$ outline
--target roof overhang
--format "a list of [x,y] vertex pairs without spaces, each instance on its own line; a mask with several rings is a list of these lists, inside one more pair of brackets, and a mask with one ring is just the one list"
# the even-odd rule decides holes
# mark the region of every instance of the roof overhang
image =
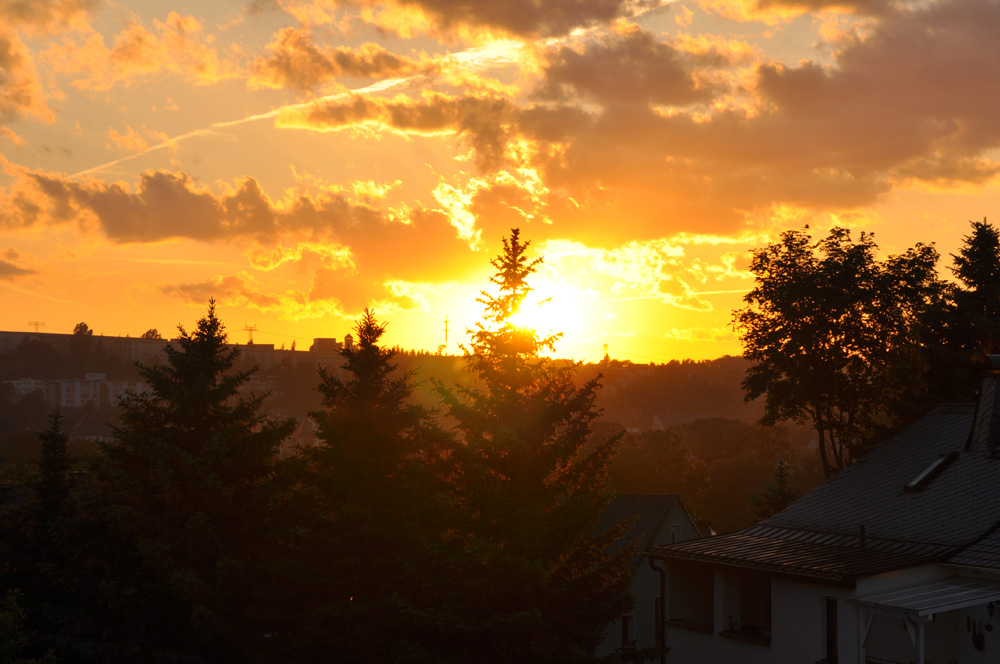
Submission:
[[959,577],[900,588],[857,598],[852,601],[863,610],[882,615],[896,616],[923,621],[928,621],[937,613],[984,605],[994,602],[1000,601],[1000,582]]

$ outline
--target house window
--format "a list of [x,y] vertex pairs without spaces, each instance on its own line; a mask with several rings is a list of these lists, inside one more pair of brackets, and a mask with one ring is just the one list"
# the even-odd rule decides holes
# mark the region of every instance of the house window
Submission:
[[722,591],[722,610],[726,617],[720,635],[766,646],[770,645],[771,637],[771,587],[770,578],[766,573],[747,570],[731,570],[721,575]]
[[635,644],[634,621],[634,615],[630,614],[627,614],[620,617],[621,631],[621,647],[633,647]]
[[671,524],[671,543],[676,543],[681,541],[681,524]]
[[771,587],[770,578],[767,574],[758,572],[744,572],[740,579],[740,631],[742,635],[753,638],[758,638],[769,643],[771,635]]
[[668,568],[669,582],[669,606],[670,624],[712,632],[714,617],[714,572],[709,566],[671,562]]

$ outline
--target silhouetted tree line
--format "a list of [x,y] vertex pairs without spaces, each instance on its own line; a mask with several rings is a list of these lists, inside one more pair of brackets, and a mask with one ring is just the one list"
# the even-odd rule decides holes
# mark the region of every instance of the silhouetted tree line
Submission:
[[827,237],[814,241],[807,228],[783,233],[780,241],[755,251],[750,268],[756,285],[744,298],[747,306],[734,312],[734,322],[751,366],[743,383],[748,400],[765,397],[764,423],[809,422],[817,433],[822,466],[828,477],[860,457],[866,449],[942,401],[972,401],[980,384],[984,355],[1000,351],[1000,232],[985,220],[973,224],[950,268],[955,281],[944,281],[936,271],[939,255],[934,246],[920,243],[900,254],[880,260],[872,234],[862,232],[856,241],[848,229],[833,228]]
[[743,528],[782,509],[823,480],[813,453],[798,441],[793,442],[790,429],[783,426],[770,427],[730,418],[705,418],[657,429],[625,434],[616,457],[610,467],[610,483],[619,494],[679,494],[689,510],[705,531],[730,532]]
[[277,451],[293,425],[263,413],[261,397],[239,392],[252,373],[236,368],[238,350],[225,345],[226,335],[213,305],[190,333],[182,329],[164,364],[139,368],[151,390],[124,398],[113,438],[83,467],[71,458],[58,414],[42,434],[39,470],[33,482],[6,486],[0,504],[0,636],[7,661],[112,662],[589,662],[607,624],[631,606],[625,590],[632,550],[605,554],[624,531],[592,532],[611,496],[605,476],[619,437],[593,436],[597,380],[577,386],[574,366],[549,362],[538,355],[557,340],[514,327],[508,319],[530,289],[526,280],[536,268],[515,228],[494,263],[496,294],[482,293],[485,316],[473,331],[466,362],[474,380],[459,386],[436,385],[442,417],[413,402],[411,377],[396,370],[392,351],[379,344],[386,327],[368,310],[356,326],[357,345],[344,353],[345,371],[319,375],[318,444],[281,459]]

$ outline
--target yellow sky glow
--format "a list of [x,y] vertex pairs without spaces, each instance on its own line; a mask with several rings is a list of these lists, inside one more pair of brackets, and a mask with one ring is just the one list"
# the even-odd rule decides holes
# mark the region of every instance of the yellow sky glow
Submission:
[[341,5],[323,0],[237,0],[174,3],[0,0],[0,278],[0,329],[28,330],[28,321],[46,321],[45,332],[68,332],[82,320],[99,334],[119,336],[191,325],[213,296],[234,341],[246,342],[245,326],[256,326],[254,342],[306,348],[314,337],[344,337],[366,306],[388,323],[388,344],[456,353],[481,313],[475,297],[488,286],[489,262],[513,226],[532,242],[531,255],[544,257],[517,323],[562,334],[555,354],[585,361],[610,356],[641,363],[739,353],[730,315],[752,284],[749,251],[807,223],[819,235],[835,224],[872,232],[886,254],[934,241],[943,256],[942,275],[973,219],[992,217],[1000,199],[1000,122],[988,99],[1000,98],[1000,68],[991,45],[1000,23],[1000,6],[989,0],[923,2],[758,0],[513,0],[503,3],[366,0]]

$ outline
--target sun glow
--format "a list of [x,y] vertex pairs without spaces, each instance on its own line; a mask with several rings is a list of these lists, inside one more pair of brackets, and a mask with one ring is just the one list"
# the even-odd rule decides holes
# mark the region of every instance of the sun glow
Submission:
[[572,337],[585,326],[586,293],[569,286],[552,283],[540,283],[527,297],[511,320],[514,325],[533,330],[541,336],[561,333],[566,337]]

